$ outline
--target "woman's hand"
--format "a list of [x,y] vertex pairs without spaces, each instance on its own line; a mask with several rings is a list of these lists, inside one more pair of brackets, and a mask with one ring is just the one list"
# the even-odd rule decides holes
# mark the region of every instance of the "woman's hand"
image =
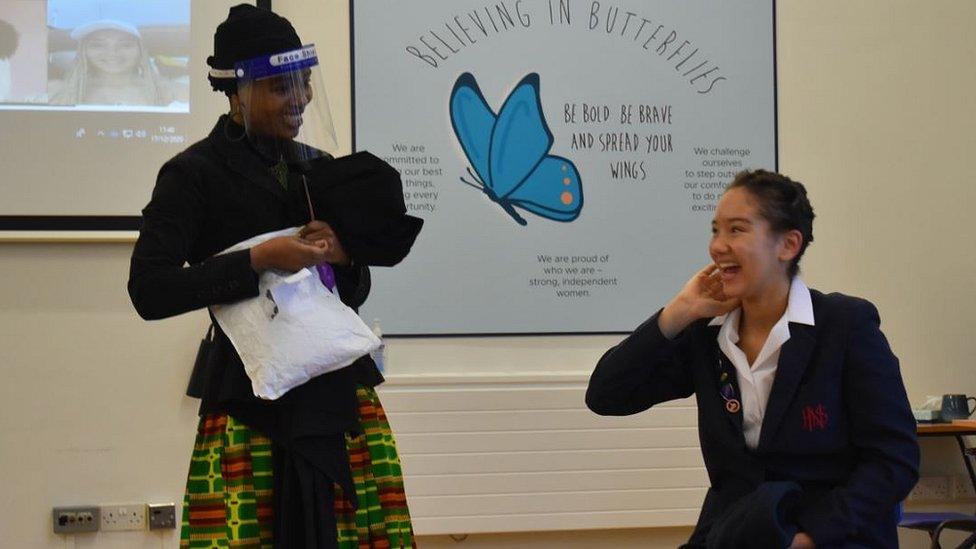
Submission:
[[294,272],[304,268],[325,262],[329,253],[329,246],[326,240],[311,242],[305,240],[297,236],[281,236],[266,241],[251,248],[250,251],[252,268],[259,273],[271,269]]
[[789,549],[812,549],[816,547],[814,540],[807,534],[802,532],[798,532],[794,537]]
[[731,299],[725,296],[718,267],[714,264],[710,264],[692,277],[664,309],[658,320],[659,326],[663,334],[670,339],[674,337],[690,324],[698,319],[719,316],[727,313],[740,306],[739,299]]
[[327,242],[329,250],[328,250],[325,261],[340,266],[349,266],[350,260],[336,234],[333,230],[325,221],[313,220],[302,228],[298,234],[298,237],[308,242]]

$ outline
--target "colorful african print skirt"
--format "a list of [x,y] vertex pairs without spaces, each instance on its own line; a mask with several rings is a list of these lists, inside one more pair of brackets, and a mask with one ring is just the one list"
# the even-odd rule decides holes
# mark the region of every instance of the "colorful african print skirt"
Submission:
[[[180,548],[273,547],[273,500],[272,441],[225,414],[213,414],[200,418],[183,504]],[[352,474],[359,503],[358,510],[342,495],[342,489],[336,484],[334,510],[338,527],[338,544],[341,549],[394,549],[415,547],[395,442],[383,409],[374,389],[360,386],[357,390],[362,434],[355,437],[347,434],[346,441]]]

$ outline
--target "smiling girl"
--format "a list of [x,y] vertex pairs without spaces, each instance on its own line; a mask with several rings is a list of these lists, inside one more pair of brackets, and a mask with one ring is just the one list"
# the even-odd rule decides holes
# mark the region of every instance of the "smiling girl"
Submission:
[[74,64],[65,78],[62,86],[52,97],[50,104],[67,105],[83,104],[100,105],[121,105],[166,106],[174,100],[173,90],[160,75],[143,43],[139,30],[125,22],[110,20],[99,20],[75,28],[71,33],[71,37],[79,42]]
[[[602,415],[633,415],[662,402],[696,395],[701,448],[711,484],[688,546],[825,547],[897,547],[897,506],[916,482],[919,456],[913,419],[895,356],[881,332],[878,312],[869,301],[837,293],[825,294],[808,288],[798,276],[800,259],[813,238],[813,211],[803,185],[779,174],[758,170],[738,174],[719,202],[713,220],[709,252],[712,263],[693,276],[664,308],[602,357],[592,375],[585,399],[589,408]],[[769,500],[772,493],[781,495],[767,510],[753,502]]]

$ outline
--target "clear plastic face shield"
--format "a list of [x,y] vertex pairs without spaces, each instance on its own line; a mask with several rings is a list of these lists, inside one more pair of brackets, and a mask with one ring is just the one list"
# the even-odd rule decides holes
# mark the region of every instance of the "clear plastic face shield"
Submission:
[[306,45],[300,49],[257,58],[238,63],[235,68],[240,112],[248,139],[272,161],[284,161],[297,171],[305,171],[313,160],[334,152],[338,149],[333,121],[314,45]]

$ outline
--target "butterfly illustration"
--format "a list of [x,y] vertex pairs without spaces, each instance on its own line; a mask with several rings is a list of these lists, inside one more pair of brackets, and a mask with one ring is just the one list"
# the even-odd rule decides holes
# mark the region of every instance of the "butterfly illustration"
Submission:
[[569,222],[579,217],[583,204],[582,186],[578,170],[569,159],[549,154],[554,139],[543,115],[539,89],[540,79],[537,73],[528,74],[513,89],[496,115],[486,101],[473,75],[465,72],[457,80],[450,96],[450,117],[455,134],[471,166],[467,171],[475,182],[461,178],[462,182],[482,191],[523,227],[527,222],[514,208],[519,208],[554,221]]

